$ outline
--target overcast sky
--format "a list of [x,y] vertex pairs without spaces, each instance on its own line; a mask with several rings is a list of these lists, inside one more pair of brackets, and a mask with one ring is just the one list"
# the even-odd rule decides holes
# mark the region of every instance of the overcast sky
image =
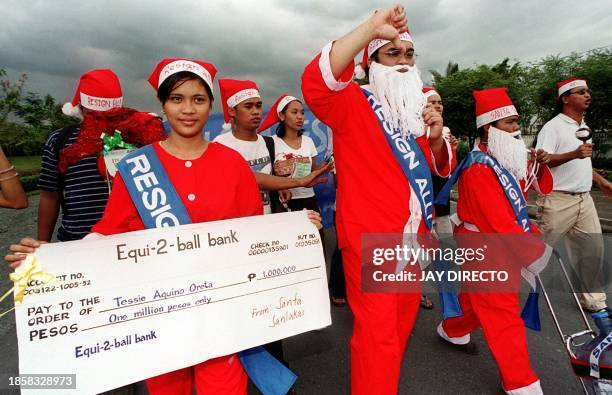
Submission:
[[[208,61],[219,69],[217,77],[252,79],[257,83],[264,97],[264,105],[268,106],[284,91],[300,97],[299,83],[302,70],[323,45],[354,28],[374,10],[394,3],[360,0],[225,0],[126,0],[120,1],[0,0],[0,65],[14,78],[21,73],[28,73],[27,91],[52,94],[60,103],[71,100],[80,74],[92,68],[112,68],[122,81],[125,106],[159,112],[159,105],[146,79],[158,61],[166,57],[183,57]],[[612,46],[612,0],[524,0],[415,0],[404,3],[418,56],[417,62],[426,81],[431,79],[429,70],[434,69],[443,72],[449,60],[459,63],[460,67],[496,63],[506,57],[522,61],[533,61],[545,56]]]

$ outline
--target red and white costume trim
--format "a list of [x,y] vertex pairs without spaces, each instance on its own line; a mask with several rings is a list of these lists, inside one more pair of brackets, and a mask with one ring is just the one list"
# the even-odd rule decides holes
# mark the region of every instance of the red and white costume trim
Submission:
[[[336,222],[339,246],[342,252],[347,289],[347,297],[354,316],[354,327],[351,342],[351,390],[353,394],[386,394],[397,393],[401,361],[418,310],[420,293],[365,293],[361,291],[362,275],[361,236],[368,233],[415,233],[428,231],[424,225],[419,203],[387,142],[377,118],[358,85],[351,82],[354,66],[350,63],[337,79],[332,73],[329,55],[332,46],[330,42],[307,66],[302,77],[302,89],[304,100],[316,116],[333,130],[333,142],[338,181],[337,215]],[[435,165],[427,137],[424,135],[416,139],[431,169]],[[441,173],[446,174],[450,171],[448,163],[440,163],[436,166]]]

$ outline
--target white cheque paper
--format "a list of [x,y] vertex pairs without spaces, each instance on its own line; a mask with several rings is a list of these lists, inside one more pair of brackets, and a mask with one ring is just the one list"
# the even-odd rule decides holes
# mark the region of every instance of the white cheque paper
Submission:
[[[16,311],[20,374],[76,374],[76,390],[64,390],[63,393],[91,393],[100,392],[259,345],[330,325],[331,321],[324,258],[318,232],[303,212],[299,212],[194,224],[179,227],[140,231],[94,239],[44,245],[37,250],[36,259],[45,271],[58,276],[55,282],[35,290],[30,289]],[[23,389],[23,394],[37,391]]]

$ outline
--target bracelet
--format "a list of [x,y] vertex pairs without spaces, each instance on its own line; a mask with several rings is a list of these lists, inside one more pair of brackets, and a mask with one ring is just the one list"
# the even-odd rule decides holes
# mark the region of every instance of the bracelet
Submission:
[[8,168],[3,170],[0,170],[0,174],[4,174],[9,172],[13,170],[14,170],[14,166],[12,166]]
[[0,182],[6,181],[16,177],[18,177],[19,173],[15,172],[16,173],[12,175],[4,178],[0,178]]

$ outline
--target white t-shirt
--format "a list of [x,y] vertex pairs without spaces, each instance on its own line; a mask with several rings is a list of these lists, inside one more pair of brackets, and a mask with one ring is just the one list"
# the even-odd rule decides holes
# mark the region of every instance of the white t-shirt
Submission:
[[[290,177],[295,178],[303,177],[309,174],[312,170],[312,158],[317,155],[317,151],[313,141],[309,136],[302,135],[301,145],[299,149],[295,149],[286,144],[280,137],[273,136],[275,144],[275,163],[278,161],[287,161],[286,163],[290,164],[293,170]],[[311,186],[310,188],[299,187],[291,189],[292,199],[299,199],[313,197],[315,196],[314,190]]]
[[[253,171],[266,174],[272,174],[272,167],[270,155],[262,136],[257,135],[257,141],[248,141],[237,139],[231,131],[217,136],[214,141],[233,149],[241,154]],[[260,190],[264,209],[264,214],[271,214],[270,197],[269,191]]]
[[[538,134],[536,148],[540,148],[552,154],[561,154],[576,150],[583,142],[575,137],[576,130],[587,125],[583,122],[579,124],[571,118],[561,113],[546,123]],[[573,159],[561,165],[551,168],[553,179],[553,190],[557,191],[576,192],[587,192],[591,190],[592,186],[592,166],[591,157],[580,159]]]

